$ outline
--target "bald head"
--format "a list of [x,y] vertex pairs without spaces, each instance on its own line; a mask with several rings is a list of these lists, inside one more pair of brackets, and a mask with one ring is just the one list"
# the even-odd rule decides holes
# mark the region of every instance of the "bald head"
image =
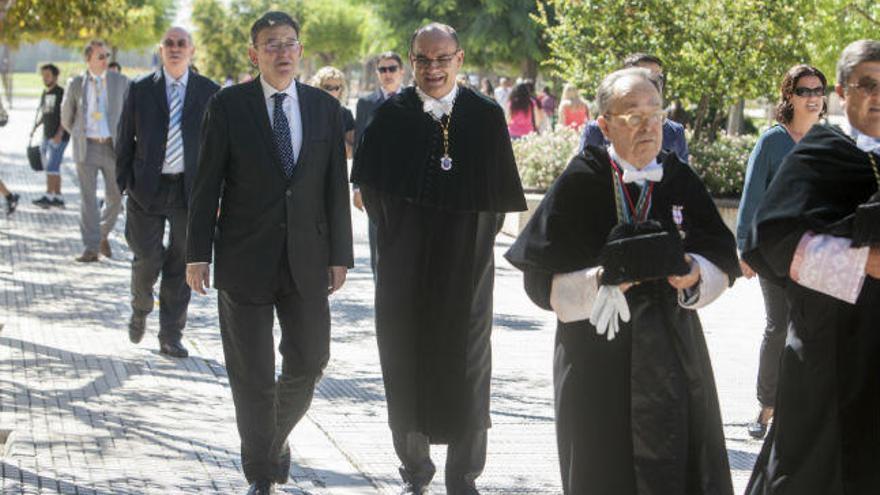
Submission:
[[194,47],[191,35],[188,31],[181,27],[175,26],[167,30],[164,35],[160,44],[160,55],[165,69],[170,75],[176,79],[182,76],[184,72],[188,70],[194,51]]
[[445,24],[431,23],[415,31],[411,39],[410,54],[410,60],[416,85],[429,96],[436,98],[440,98],[450,93],[455,88],[456,78],[464,60],[464,53],[460,46],[457,34],[453,28]]
[[411,37],[410,42],[410,53],[413,53],[417,41],[421,39],[433,43],[437,42],[450,41],[454,44],[456,49],[461,49],[457,33],[454,28],[448,25],[440,23],[430,23],[416,30]]

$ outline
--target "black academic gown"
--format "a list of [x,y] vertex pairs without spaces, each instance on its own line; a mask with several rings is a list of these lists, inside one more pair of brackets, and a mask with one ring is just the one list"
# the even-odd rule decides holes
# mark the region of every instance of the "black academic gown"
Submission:
[[[664,280],[638,284],[625,293],[632,317],[613,341],[607,341],[587,320],[557,324],[554,371],[557,438],[564,493],[572,495],[725,495],[733,493],[713,373],[697,312],[679,307],[676,291]],[[526,275],[526,291],[537,304],[548,310],[552,275],[598,266],[598,254],[617,219],[609,157],[604,149],[591,146],[574,158],[550,190],[521,235],[505,256]],[[685,251],[703,255],[733,278],[739,275],[734,238],[721,219],[703,184],[690,168],[670,153],[659,156],[664,168],[663,180],[655,185],[649,217],[674,230],[672,207],[682,206]],[[637,195],[638,186],[630,185],[631,193]]]
[[880,493],[880,281],[867,277],[856,304],[851,304],[797,285],[787,277],[798,242],[806,231],[850,237],[852,213],[878,189],[868,155],[857,148],[851,139],[836,127],[817,125],[810,130],[783,163],[756,213],[755,226],[743,256],[758,273],[785,285],[791,309],[791,324],[782,357],[774,420],[756,464],[746,494],[751,495],[864,495]]
[[489,428],[489,390],[491,367],[492,296],[494,273],[493,241],[498,229],[499,213],[526,209],[502,110],[495,103],[470,90],[460,87],[449,126],[452,169],[444,172],[439,165],[443,150],[440,125],[425,112],[414,88],[407,88],[378,109],[357,150],[351,181],[361,188],[366,211],[377,227],[376,307],[376,328],[391,428],[400,432],[417,431],[427,435],[432,443],[449,443],[468,431]]

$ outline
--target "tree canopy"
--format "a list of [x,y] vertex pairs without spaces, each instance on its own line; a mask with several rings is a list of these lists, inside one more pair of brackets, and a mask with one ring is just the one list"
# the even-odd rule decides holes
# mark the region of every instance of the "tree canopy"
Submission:
[[86,0],[47,1],[42,0],[8,0],[5,16],[0,21],[0,42],[14,46],[23,42],[34,42],[48,39],[64,45],[78,44],[92,38],[104,38],[111,46],[129,49],[141,48],[154,44],[169,26],[175,11],[175,2],[171,0]]
[[[843,46],[856,39],[876,36],[880,14],[880,4],[872,0],[698,0],[684,3],[673,0],[539,0],[539,21],[545,28],[551,54],[545,65],[553,72],[589,91],[610,71],[616,69],[627,54],[635,52],[649,52],[662,58],[669,81],[666,96],[696,107],[693,125],[698,139],[704,131],[711,139],[722,122],[723,110],[738,99],[774,95],[785,71],[796,63],[813,63],[832,76],[834,64]],[[553,18],[546,14],[552,8]]]

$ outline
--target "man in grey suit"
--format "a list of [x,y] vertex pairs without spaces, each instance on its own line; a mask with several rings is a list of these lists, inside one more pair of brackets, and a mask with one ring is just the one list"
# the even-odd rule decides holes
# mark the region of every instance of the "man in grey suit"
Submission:
[[[62,125],[72,136],[74,159],[76,163],[81,195],[80,222],[84,251],[75,261],[82,262],[96,262],[99,253],[109,258],[112,253],[107,237],[113,228],[121,208],[121,195],[116,182],[114,145],[119,121],[128,88],[128,79],[107,69],[110,54],[105,43],[100,40],[92,40],[86,46],[84,52],[87,65],[87,71],[69,81],[62,105],[61,116]],[[99,211],[96,194],[98,170],[102,173],[105,187],[103,211]]]

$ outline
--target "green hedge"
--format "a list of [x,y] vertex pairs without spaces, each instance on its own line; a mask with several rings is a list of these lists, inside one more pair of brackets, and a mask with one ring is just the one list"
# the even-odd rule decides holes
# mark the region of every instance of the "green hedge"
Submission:
[[[738,137],[721,136],[713,143],[689,141],[691,165],[702,179],[714,198],[739,198],[741,194],[748,158],[757,138],[756,134]],[[521,139],[513,141],[513,148],[524,187],[529,190],[546,190],[564,169],[577,150],[580,137],[578,133],[570,129],[559,129],[548,133],[529,135]]]
[[701,178],[712,196],[718,198],[740,198],[742,191],[748,159],[757,139],[757,135],[746,135],[735,137],[729,137],[723,134],[715,142],[709,143],[704,141],[696,142],[689,142],[690,152],[690,163]]

